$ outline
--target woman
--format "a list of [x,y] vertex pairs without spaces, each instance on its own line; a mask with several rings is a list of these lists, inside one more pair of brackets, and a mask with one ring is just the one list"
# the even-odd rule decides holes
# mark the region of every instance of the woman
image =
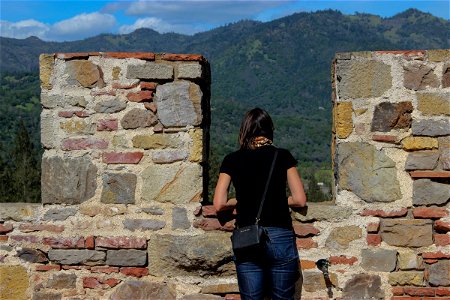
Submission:
[[[297,162],[288,150],[275,148],[272,144],[274,127],[271,119],[267,112],[258,107],[247,112],[241,124],[239,139],[240,149],[226,156],[222,163],[214,197],[214,206],[217,211],[229,210],[235,207],[237,212],[236,225],[240,227],[255,224],[255,220],[260,204],[275,152],[278,151],[273,172],[261,214],[259,224],[263,226],[265,235],[263,246],[249,253],[241,252],[235,253],[235,261],[238,279],[238,283],[242,299],[263,299],[265,289],[270,290],[271,299],[293,299],[295,291],[295,283],[299,277],[299,261],[292,224],[289,207],[303,207],[307,203],[302,182],[296,168]],[[237,198],[228,200],[228,191],[231,181],[235,188]],[[291,196],[286,197],[286,181],[291,192]]]

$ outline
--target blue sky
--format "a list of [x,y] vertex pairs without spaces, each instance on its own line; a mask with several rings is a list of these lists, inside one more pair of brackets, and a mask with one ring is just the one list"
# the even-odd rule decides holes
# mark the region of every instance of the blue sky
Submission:
[[151,28],[161,33],[174,32],[185,34],[193,34],[204,31],[229,23],[245,19],[268,21],[298,12],[308,12],[326,9],[337,9],[346,14],[352,14],[356,12],[373,14],[385,17],[390,17],[409,8],[416,8],[420,10],[448,20],[450,12],[449,0],[417,0],[403,1],[399,0],[379,1],[360,0],[356,1],[286,0],[271,1],[263,0],[245,1],[241,0],[227,1],[213,0],[155,1],[133,1],[129,0],[113,1],[87,0],[83,1],[63,0],[43,0],[37,1],[15,0],[0,0],[0,35],[5,37],[24,38],[31,36],[35,36],[48,41],[65,41],[82,39],[104,33],[126,34],[142,27]]

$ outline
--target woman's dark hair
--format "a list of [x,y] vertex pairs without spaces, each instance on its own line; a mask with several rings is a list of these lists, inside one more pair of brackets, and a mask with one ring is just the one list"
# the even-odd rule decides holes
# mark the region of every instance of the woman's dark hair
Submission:
[[240,149],[249,149],[253,138],[259,136],[263,136],[273,141],[273,136],[274,126],[271,118],[268,113],[264,110],[260,108],[254,108],[246,113],[242,121],[240,129],[239,139]]

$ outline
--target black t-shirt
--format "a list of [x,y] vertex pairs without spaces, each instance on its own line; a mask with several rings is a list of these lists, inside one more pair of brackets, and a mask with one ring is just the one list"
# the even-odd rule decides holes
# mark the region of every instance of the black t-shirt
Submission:
[[[249,149],[242,149],[227,155],[224,159],[219,172],[229,174],[236,191],[237,207],[237,225],[241,227],[255,224],[256,217],[267,180],[276,148],[273,146],[263,146],[253,150]],[[278,154],[264,204],[260,219],[260,225],[287,228],[292,228],[292,223],[286,193],[287,173],[287,169],[296,166],[297,161],[288,150],[284,149],[278,148]]]

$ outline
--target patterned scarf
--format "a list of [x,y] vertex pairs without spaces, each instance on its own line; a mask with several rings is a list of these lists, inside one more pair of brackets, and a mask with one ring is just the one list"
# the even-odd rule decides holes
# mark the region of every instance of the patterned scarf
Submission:
[[268,145],[272,145],[273,141],[263,136],[258,136],[253,138],[252,139],[250,145],[250,149],[255,149],[264,146]]

